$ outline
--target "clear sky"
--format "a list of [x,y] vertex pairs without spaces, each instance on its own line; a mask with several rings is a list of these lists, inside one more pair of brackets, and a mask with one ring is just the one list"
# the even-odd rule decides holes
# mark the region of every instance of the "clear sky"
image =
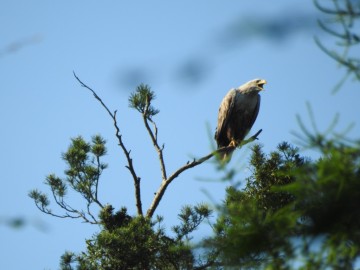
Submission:
[[[0,4],[0,98],[1,147],[0,232],[0,269],[58,269],[60,255],[66,250],[75,251],[85,250],[85,240],[100,229],[77,220],[58,219],[42,214],[27,195],[30,189],[37,188],[51,195],[43,182],[47,174],[55,173],[62,177],[65,167],[60,155],[69,145],[71,137],[81,135],[88,140],[95,134],[101,134],[108,142],[108,154],[104,160],[110,166],[101,179],[99,195],[102,203],[111,203],[115,207],[127,206],[131,214],[135,213],[133,186],[121,150],[117,146],[111,119],[90,93],[80,86],[72,75],[73,71],[100,95],[111,110],[117,109],[124,142],[131,151],[135,167],[143,180],[143,204],[146,211],[160,182],[160,173],[157,156],[146,133],[139,115],[128,107],[128,96],[138,83],[148,83],[158,96],[154,104],[161,111],[155,119],[159,129],[159,143],[165,143],[165,161],[170,172],[185,164],[187,160],[207,154],[211,149],[219,104],[228,90],[254,78],[265,78],[268,82],[262,96],[260,112],[252,132],[263,129],[259,141],[266,151],[271,151],[282,141],[296,142],[293,132],[300,131],[295,115],[300,115],[306,124],[310,124],[306,102],[311,104],[319,128],[322,132],[332,121],[336,113],[341,114],[337,131],[341,131],[351,124],[356,124],[348,135],[359,138],[359,85],[349,80],[337,94],[331,94],[334,85],[342,79],[344,71],[317,47],[313,38],[317,35],[326,45],[333,46],[334,41],[319,30],[315,21],[322,16],[314,7],[311,1],[230,1],[224,2],[203,0],[195,1],[57,1],[2,0]],[[182,174],[168,189],[156,213],[165,217],[165,224],[168,229],[177,222],[177,215],[182,205],[203,202],[214,203],[222,201],[226,184],[216,180],[221,177],[211,161]],[[237,151],[229,166],[238,167],[237,179],[241,181],[248,172],[246,165],[249,151]],[[5,225],[6,218],[23,217],[27,226],[17,230]],[[81,206],[81,199],[71,192],[68,200],[75,206]],[[204,227],[198,235],[206,233]]]

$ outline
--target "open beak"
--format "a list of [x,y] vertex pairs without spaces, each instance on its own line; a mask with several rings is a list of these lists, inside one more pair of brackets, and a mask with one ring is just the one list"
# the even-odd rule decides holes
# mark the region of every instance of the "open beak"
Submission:
[[261,88],[261,90],[265,90],[263,89],[264,85],[268,82],[266,80],[263,80],[259,81],[257,85],[258,85],[259,88]]

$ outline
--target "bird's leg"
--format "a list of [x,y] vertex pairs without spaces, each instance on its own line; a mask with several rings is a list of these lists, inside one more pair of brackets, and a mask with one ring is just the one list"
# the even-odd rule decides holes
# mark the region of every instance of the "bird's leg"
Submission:
[[228,146],[231,147],[229,146],[236,148],[239,144],[235,139],[231,139],[231,140]]

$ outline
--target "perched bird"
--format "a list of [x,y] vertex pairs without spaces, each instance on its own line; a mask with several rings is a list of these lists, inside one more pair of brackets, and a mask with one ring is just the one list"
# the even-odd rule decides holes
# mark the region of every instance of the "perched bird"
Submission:
[[248,134],[256,119],[259,111],[260,101],[260,97],[259,93],[263,88],[264,84],[266,84],[266,80],[262,79],[254,79],[244,84],[237,88],[230,90],[223,99],[220,106],[218,114],[218,121],[215,136],[218,148],[230,146],[234,147],[233,151],[228,151],[220,154],[220,159],[223,161],[229,161],[233,152],[241,143],[247,134]]

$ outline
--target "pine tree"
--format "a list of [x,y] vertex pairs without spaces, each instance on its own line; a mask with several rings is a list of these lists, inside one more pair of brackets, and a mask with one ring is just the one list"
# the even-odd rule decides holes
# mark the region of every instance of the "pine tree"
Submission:
[[[156,94],[146,85],[140,85],[129,98],[129,106],[139,112],[158,156],[162,178],[160,186],[149,209],[143,211],[141,196],[141,180],[136,171],[130,151],[125,145],[117,120],[117,111],[111,111],[95,91],[85,84],[74,74],[79,83],[91,92],[112,119],[116,132],[115,136],[127,162],[126,166],[133,182],[137,213],[129,213],[125,205],[119,209],[99,200],[98,193],[102,173],[108,166],[101,161],[107,151],[105,139],[98,135],[93,136],[89,143],[80,136],[72,139],[69,147],[62,157],[67,165],[63,178],[51,173],[46,177],[45,184],[50,188],[54,202],[60,209],[60,213],[52,210],[49,197],[43,191],[33,190],[29,194],[39,210],[54,217],[78,219],[99,226],[99,232],[86,241],[87,249],[79,254],[65,252],[60,261],[60,269],[222,269],[227,268],[240,269],[354,269],[360,258],[360,141],[349,141],[340,136],[329,138],[327,133],[309,132],[299,118],[299,123],[305,137],[301,139],[307,148],[319,150],[321,158],[314,160],[301,156],[299,149],[285,142],[278,145],[277,149],[267,154],[263,150],[262,145],[253,145],[250,161],[251,175],[239,181],[246,184],[243,188],[233,185],[227,188],[225,201],[218,206],[218,219],[213,226],[214,234],[205,238],[199,246],[193,246],[190,235],[214,212],[206,205],[184,206],[179,215],[180,223],[172,228],[172,234],[164,230],[162,216],[155,216],[155,212],[168,186],[185,171],[194,167],[228,149],[219,149],[201,158],[190,161],[168,175],[163,151],[164,147],[158,141],[158,128],[154,119],[159,110],[151,106]],[[359,44],[359,34],[353,29],[360,14],[356,1],[333,0],[334,8],[325,7],[315,0],[317,8],[331,17],[340,25],[340,31],[335,31],[323,22],[319,22],[322,29],[343,42],[344,53],[338,53],[328,49],[317,39],[317,43],[322,50],[347,69],[347,73],[359,80],[359,59],[350,55],[350,48]],[[84,198],[84,207],[70,205],[66,196],[71,190]],[[234,172],[220,163],[219,168],[225,170],[226,178],[238,177]],[[261,131],[259,131],[245,143],[253,142]]]
[[252,175],[246,179],[246,187],[240,190],[230,186],[227,190],[226,201],[221,207],[221,214],[215,226],[217,235],[204,241],[204,246],[216,248],[221,256],[224,265],[248,269],[352,269],[360,256],[360,240],[359,236],[360,212],[358,206],[360,202],[360,141],[349,144],[323,140],[317,142],[322,155],[320,159],[312,161],[299,155],[298,150],[286,143],[280,144],[277,150],[266,156],[259,145],[254,146],[250,163],[252,170]]
[[[266,154],[259,145],[253,146],[250,164],[252,171],[251,177],[239,181],[247,183],[244,189],[238,189],[235,185],[228,188],[224,205],[219,205],[220,215],[215,225],[215,236],[203,240],[203,245],[217,251],[223,266],[238,269],[358,269],[360,256],[360,140],[349,140],[334,131],[337,116],[326,132],[320,133],[314,124],[314,131],[309,131],[298,116],[299,123],[302,133],[299,137],[303,148],[317,150],[320,154],[320,159],[312,160],[300,155],[299,149],[286,143],[281,143],[276,151]],[[358,81],[360,80],[360,61],[358,56],[354,54],[355,46],[359,45],[360,38],[356,26],[360,17],[359,1],[333,0],[331,4],[315,0],[315,6],[328,17],[323,21],[319,21],[320,27],[336,41],[341,51],[328,49],[320,40],[316,39],[319,48],[346,69],[347,73],[343,80],[334,89],[338,91],[350,74]],[[315,123],[309,106],[312,123]]]
[[[87,250],[78,255],[67,251],[61,258],[60,269],[204,269],[210,266],[217,267],[218,263],[216,255],[212,250],[205,252],[200,252],[196,250],[191,242],[191,235],[212,212],[206,204],[200,204],[193,206],[184,206],[179,214],[180,223],[172,228],[172,233],[165,232],[162,225],[163,218],[154,214],[168,186],[180,175],[185,171],[201,164],[222,151],[226,151],[227,147],[212,152],[204,157],[190,161],[185,164],[171,174],[167,175],[165,159],[163,153],[164,145],[160,146],[158,140],[158,128],[153,117],[160,112],[150,104],[155,98],[154,92],[146,85],[140,85],[129,98],[129,106],[139,112],[143,119],[144,124],[158,155],[162,177],[160,186],[149,208],[144,214],[141,199],[141,180],[138,176],[131,155],[124,142],[117,121],[116,110],[112,113],[95,91],[86,85],[74,74],[79,83],[93,94],[112,119],[116,132],[116,139],[127,160],[127,168],[133,181],[137,213],[129,214],[125,206],[117,210],[112,205],[100,201],[98,194],[98,189],[101,184],[101,175],[108,165],[102,162],[102,158],[107,154],[106,140],[99,135],[94,135],[89,143],[80,136],[73,138],[67,150],[62,156],[67,166],[63,178],[51,173],[46,177],[45,183],[50,189],[55,203],[60,208],[61,212],[54,212],[50,206],[51,201],[45,193],[35,189],[28,194],[34,201],[37,208],[44,213],[54,217],[78,219],[100,227],[100,231],[91,238],[86,240]],[[69,204],[69,191],[73,194],[81,195],[85,202],[83,208]],[[257,134],[248,140],[250,142],[256,139]]]

